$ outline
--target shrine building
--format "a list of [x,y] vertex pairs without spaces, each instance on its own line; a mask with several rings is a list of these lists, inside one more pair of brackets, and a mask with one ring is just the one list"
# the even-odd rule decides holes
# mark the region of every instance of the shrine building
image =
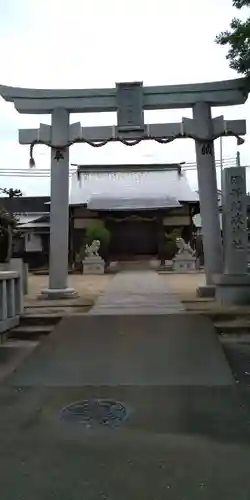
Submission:
[[199,212],[199,195],[191,189],[180,164],[149,164],[121,165],[78,165],[77,173],[72,174],[70,194],[70,255],[73,260],[83,244],[87,227],[94,221],[101,219],[110,232],[110,246],[109,251],[111,259],[118,260],[152,256],[157,256],[160,242],[166,233],[171,232],[178,227],[186,241],[191,239],[193,228],[193,216]]

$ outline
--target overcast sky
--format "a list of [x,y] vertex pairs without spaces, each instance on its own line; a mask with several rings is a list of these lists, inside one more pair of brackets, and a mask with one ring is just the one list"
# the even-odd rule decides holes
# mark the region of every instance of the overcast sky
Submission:
[[[113,87],[120,81],[143,81],[144,85],[163,85],[202,82],[236,78],[237,74],[229,69],[225,50],[214,43],[216,34],[227,28],[232,18],[240,13],[231,7],[232,0],[122,0],[22,0],[0,0],[0,83],[15,86],[39,88],[90,88]],[[159,145],[153,142],[129,148],[121,145],[111,145],[98,149],[82,145],[71,146],[70,161],[74,163],[164,162],[195,161],[194,142],[187,139],[167,145]],[[29,156],[27,147],[18,145],[18,128],[38,127],[40,122],[49,123],[50,118],[44,115],[36,116],[18,114],[11,103],[7,103],[0,98],[0,137],[1,169],[27,168]],[[49,179],[4,177],[0,175],[0,187],[20,187],[26,195],[49,193]],[[145,112],[145,122],[171,122],[181,120],[182,116],[191,117],[191,110]],[[71,115],[71,121],[81,121],[82,125],[115,124],[116,116],[111,114]],[[226,119],[246,119],[249,126],[250,108],[249,102],[243,106],[218,109],[213,110],[213,116],[224,114]],[[47,148],[40,146],[35,149],[37,167],[48,169],[50,165],[50,152]],[[234,138],[223,139],[223,156],[236,157],[236,142]],[[249,137],[240,149],[242,164],[250,165]],[[192,172],[187,175],[191,184],[196,189],[196,174]],[[216,157],[219,158],[219,144],[216,140]]]

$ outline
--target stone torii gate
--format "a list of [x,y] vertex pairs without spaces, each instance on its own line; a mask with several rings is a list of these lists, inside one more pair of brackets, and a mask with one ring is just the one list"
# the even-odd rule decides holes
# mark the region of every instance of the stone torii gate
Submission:
[[[213,141],[220,136],[235,136],[239,143],[245,142],[239,137],[247,132],[245,120],[225,121],[223,115],[212,119],[211,107],[236,105],[245,103],[248,96],[248,88],[245,78],[227,81],[188,85],[143,87],[142,82],[126,83],[118,83],[115,88],[108,89],[68,90],[50,90],[17,88],[0,85],[0,94],[6,101],[13,102],[18,113],[29,114],[52,114],[51,126],[40,124],[39,129],[25,129],[19,131],[19,143],[30,145],[30,162],[34,166],[33,149],[36,144],[45,144],[51,148],[51,187],[49,288],[42,292],[49,297],[67,297],[75,295],[74,289],[68,288],[68,213],[69,191],[69,147],[76,143],[86,143],[94,147],[100,147],[112,141],[119,141],[126,145],[133,146],[143,140],[152,140],[165,144],[179,138],[191,138],[195,139],[200,200],[200,207],[203,226],[203,235],[206,281],[207,285],[214,285],[213,276],[223,272],[223,255],[220,229],[214,149]],[[151,124],[144,124],[144,110],[171,109],[177,108],[193,108],[193,119],[183,118],[181,123]],[[80,123],[70,124],[70,113],[111,112],[117,111],[117,126],[81,127]]]

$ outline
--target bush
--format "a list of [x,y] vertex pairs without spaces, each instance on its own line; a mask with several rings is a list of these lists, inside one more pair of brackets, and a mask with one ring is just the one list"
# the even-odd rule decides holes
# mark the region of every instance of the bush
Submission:
[[110,234],[102,220],[97,220],[96,222],[92,222],[90,226],[86,229],[86,242],[89,246],[94,240],[99,240],[102,246],[103,245],[108,246],[109,244],[110,238]]
[[170,233],[166,233],[165,236],[165,256],[166,260],[172,260],[176,254],[178,250],[176,242],[176,238],[181,237],[181,230],[179,229],[175,229]]

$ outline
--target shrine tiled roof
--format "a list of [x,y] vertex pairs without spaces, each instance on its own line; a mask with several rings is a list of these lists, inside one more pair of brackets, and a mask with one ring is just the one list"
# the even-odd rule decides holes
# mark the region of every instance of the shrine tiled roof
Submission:
[[78,173],[74,173],[71,178],[70,205],[87,205],[89,209],[98,210],[117,210],[167,208],[179,206],[183,202],[187,202],[194,203],[199,201],[199,197],[197,193],[191,189],[186,178],[185,173],[181,172],[180,165],[174,165],[169,166],[161,165],[154,165],[151,171],[149,165],[142,166],[134,165],[126,165],[121,166],[84,166],[78,169]]

